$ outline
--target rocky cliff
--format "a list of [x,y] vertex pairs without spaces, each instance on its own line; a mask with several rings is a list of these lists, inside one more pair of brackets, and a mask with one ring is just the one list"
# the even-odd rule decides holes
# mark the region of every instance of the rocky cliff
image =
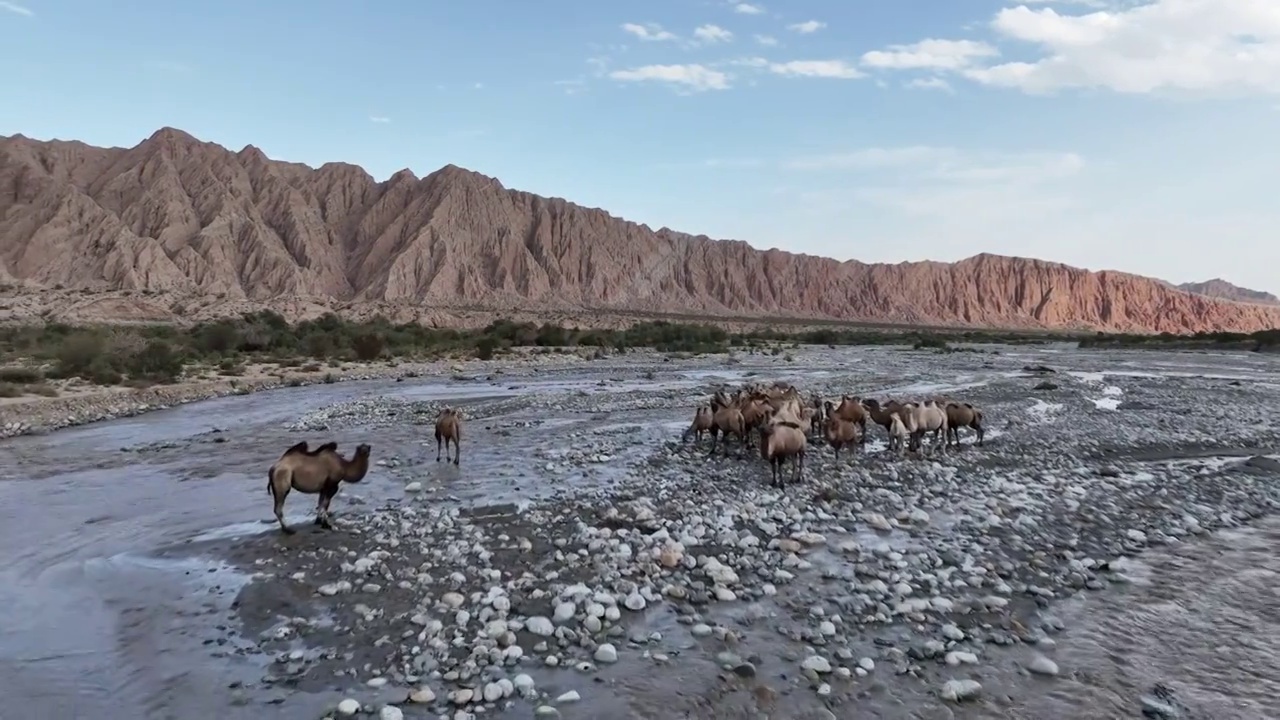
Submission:
[[235,152],[166,127],[133,148],[100,148],[69,141],[36,141],[19,135],[0,140],[0,279],[34,291],[53,289],[207,298],[258,303],[342,303],[342,308],[399,307],[507,310],[514,308],[562,313],[625,312],[839,319],[883,323],[1185,332],[1280,327],[1280,308],[1229,302],[1180,291],[1155,280],[1117,272],[1091,272],[1055,263],[983,254],[955,263],[864,264],[793,254],[640,225],[565,201],[506,189],[495,179],[449,165],[420,179],[405,169],[381,183],[354,165],[331,163],[317,169],[271,160],[252,145]]
[[1236,302],[1252,303],[1265,305],[1280,306],[1280,298],[1270,293],[1240,287],[1221,279],[1216,278],[1202,282],[1186,283],[1176,286],[1183,291],[1208,297]]

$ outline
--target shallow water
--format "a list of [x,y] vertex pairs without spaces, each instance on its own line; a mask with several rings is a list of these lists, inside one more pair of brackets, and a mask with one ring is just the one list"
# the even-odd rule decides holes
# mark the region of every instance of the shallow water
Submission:
[[[319,385],[231,397],[0,443],[0,553],[9,560],[0,571],[0,698],[32,717],[187,718],[215,713],[224,718],[313,719],[332,697],[292,695],[286,704],[262,709],[275,698],[246,695],[232,686],[261,676],[260,661],[225,648],[226,657],[212,658],[206,645],[246,578],[211,560],[155,560],[154,551],[175,543],[273,531],[264,473],[283,447],[304,438],[315,443],[329,434],[288,430],[289,422],[326,406],[372,396],[463,406],[501,399],[576,394],[619,396],[674,389],[691,392],[754,375],[804,382],[851,374],[858,383],[848,391],[865,396],[962,393],[1020,374],[1008,365],[1044,363],[1073,370],[1095,403],[1127,401],[1126,379],[1159,376],[1276,381],[1275,361],[1251,355],[1084,353],[1053,347],[1007,351],[999,363],[975,355],[961,372],[934,373],[898,350],[875,348],[814,352],[812,365],[752,359],[734,369],[675,362],[655,367],[657,379],[639,381],[615,365],[515,378],[461,381],[440,378]],[[1173,554],[1144,556],[1146,581],[1066,603],[1054,613],[1071,620],[1054,653],[1064,675],[1054,680],[1029,679],[1012,659],[982,679],[990,694],[1012,699],[946,709],[927,693],[874,700],[879,717],[1134,717],[1138,696],[1157,680],[1173,686],[1184,700],[1212,718],[1280,718],[1280,605],[1275,596],[1279,523],[1270,519],[1255,527],[1185,544]],[[605,486],[652,452],[653,441],[678,435],[687,422],[687,409],[628,409],[622,399],[619,411],[575,415],[536,405],[469,422],[461,468],[433,462],[429,425],[379,425],[335,436],[344,447],[369,438],[377,458],[396,458],[419,474],[438,500],[485,504],[550,496],[571,487]],[[582,705],[583,717],[627,711],[637,717],[664,717],[660,676],[630,676],[619,666]],[[601,462],[562,462],[547,438],[624,433],[635,442]],[[346,487],[335,503],[336,516],[404,497],[403,484],[376,467],[363,483]],[[753,703],[727,690],[721,705],[698,717],[741,717]],[[714,683],[715,663],[686,656],[690,683]],[[1022,400],[1026,416],[1038,423],[1061,414],[1039,397]],[[290,522],[307,523],[313,498],[294,495],[288,504]],[[987,438],[1018,433],[997,421]],[[812,561],[837,566],[839,556],[816,555]],[[652,619],[665,635],[679,630]]]

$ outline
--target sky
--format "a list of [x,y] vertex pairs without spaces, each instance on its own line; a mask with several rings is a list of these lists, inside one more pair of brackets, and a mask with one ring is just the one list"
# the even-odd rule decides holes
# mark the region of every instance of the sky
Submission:
[[803,253],[871,262],[960,259],[984,252],[1035,257],[1095,269],[1117,269],[1181,282],[1220,277],[1249,288],[1280,292],[1280,197],[1280,0],[797,0],[751,3],[722,0],[364,0],[224,0],[218,3],[79,0],[0,0],[0,133],[130,147],[167,125],[237,150],[251,143],[273,157],[317,166],[334,160],[359,164],[380,180],[405,167],[422,176],[450,162],[500,179],[505,186],[563,198],[650,225]]

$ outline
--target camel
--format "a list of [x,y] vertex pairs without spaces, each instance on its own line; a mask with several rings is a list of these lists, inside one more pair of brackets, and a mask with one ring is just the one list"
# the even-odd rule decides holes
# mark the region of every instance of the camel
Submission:
[[274,500],[274,513],[284,534],[292,534],[296,531],[285,523],[283,511],[286,499],[291,489],[306,494],[319,494],[315,524],[327,529],[333,529],[329,507],[332,499],[338,493],[342,482],[356,483],[361,481],[368,471],[371,448],[368,444],[359,444],[352,459],[347,461],[337,450],[337,442],[328,442],[311,451],[304,440],[289,448],[269,469],[268,489]]
[[807,440],[801,424],[790,418],[775,415],[759,428],[761,455],[771,465],[771,485],[785,491],[785,483],[781,470],[783,462],[788,458],[792,460],[794,469],[793,482],[799,482],[802,478]]
[[710,406],[701,406],[696,409],[692,423],[682,436],[682,442],[686,442],[690,434],[694,436],[696,442],[701,442],[704,433],[711,431],[714,425],[714,416]]
[[900,458],[904,454],[910,435],[906,427],[899,412],[890,412],[888,415],[887,429],[889,433],[888,450],[892,452],[896,449]]
[[947,412],[932,399],[919,404],[911,403],[904,406],[904,422],[911,435],[910,445],[912,450],[919,452],[923,452],[923,439],[925,434],[930,432],[934,433],[934,447],[940,449],[945,454],[945,437],[948,429]]
[[[744,432],[758,428],[764,418],[768,405],[764,402],[758,399],[753,398],[744,401],[739,404],[742,413],[744,426]],[[750,433],[747,432],[745,444],[750,445]]]
[[983,424],[983,416],[982,412],[969,403],[960,403],[953,402],[946,404],[945,409],[947,417],[948,439],[949,444],[952,440],[957,447],[961,444],[958,430],[962,427],[972,428],[976,434],[976,444],[981,447],[984,443],[985,431]]
[[838,406],[828,402],[828,414],[834,414],[842,419],[857,424],[861,433],[860,443],[865,445],[866,439],[866,428],[868,417],[868,411],[863,405],[861,399],[855,396],[844,395]]
[[[715,453],[721,433],[727,438],[731,434],[740,439],[743,445],[747,444],[746,428],[743,413],[736,404],[721,393],[717,393],[712,399],[711,406],[713,417],[713,424],[710,430],[712,441],[708,456]],[[726,456],[728,452],[727,445],[725,451]]]
[[811,424],[809,430],[810,434],[816,436],[820,433],[829,414],[825,403],[819,394],[815,393],[810,395],[809,406],[813,411],[811,418]]
[[441,461],[441,452],[443,447],[445,460],[449,462],[449,444],[453,444],[453,454],[452,461],[455,466],[459,465],[460,457],[461,415],[455,408],[445,407],[438,415],[435,425],[434,436],[437,443],[437,462]]
[[[890,440],[893,436],[892,417],[894,413],[901,411],[903,405],[891,399],[882,405],[875,399],[864,399],[862,403],[871,421],[885,428]],[[904,421],[901,417],[899,421]]]
[[833,449],[835,456],[838,460],[840,450],[859,442],[862,438],[863,432],[859,426],[855,423],[835,415],[829,415],[825,423],[824,430],[824,436],[828,443]]

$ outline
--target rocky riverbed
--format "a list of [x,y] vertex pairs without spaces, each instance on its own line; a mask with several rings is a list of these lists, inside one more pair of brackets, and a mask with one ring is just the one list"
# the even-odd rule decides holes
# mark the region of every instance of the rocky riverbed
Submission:
[[[1196,673],[1127,633],[1239,637],[1240,609],[1201,608],[1207,619],[1170,628],[1131,609],[1157,601],[1176,609],[1213,594],[1196,583],[1234,588],[1237,601],[1268,588],[1265,542],[1226,541],[1264,520],[1277,507],[1280,428],[1270,419],[1280,400],[1269,360],[1245,355],[1082,353],[1062,348],[987,348],[971,353],[862,349],[798,351],[792,361],[771,357],[666,362],[654,355],[601,361],[588,370],[504,378],[462,373],[442,389],[398,384],[299,409],[287,418],[222,430],[215,450],[207,433],[126,446],[117,463],[159,462],[196,451],[234,455],[270,440],[244,467],[263,523],[195,533],[154,553],[160,559],[217,558],[240,570],[243,580],[213,585],[205,645],[217,661],[252,668],[226,690],[239,706],[269,702],[290,717],[832,718],[837,717],[1082,717],[1259,718],[1279,716],[1277,680],[1259,667]],[[876,427],[865,451],[834,456],[826,447],[811,448],[803,482],[778,491],[758,455],[732,446],[726,454],[680,437],[694,404],[720,383],[788,379],[807,391],[899,398],[944,395],[979,405],[988,418],[987,441],[924,457],[890,455]],[[289,538],[272,531],[260,474],[287,442],[372,442],[378,464],[363,483],[346,487],[334,504],[337,531],[323,531],[308,524],[309,497],[291,496],[290,519],[305,530]],[[462,408],[466,421],[461,467],[435,463],[430,421],[445,404]],[[1256,616],[1258,652],[1280,647],[1280,618],[1273,609]],[[1227,558],[1239,555],[1258,575],[1245,580]]]

